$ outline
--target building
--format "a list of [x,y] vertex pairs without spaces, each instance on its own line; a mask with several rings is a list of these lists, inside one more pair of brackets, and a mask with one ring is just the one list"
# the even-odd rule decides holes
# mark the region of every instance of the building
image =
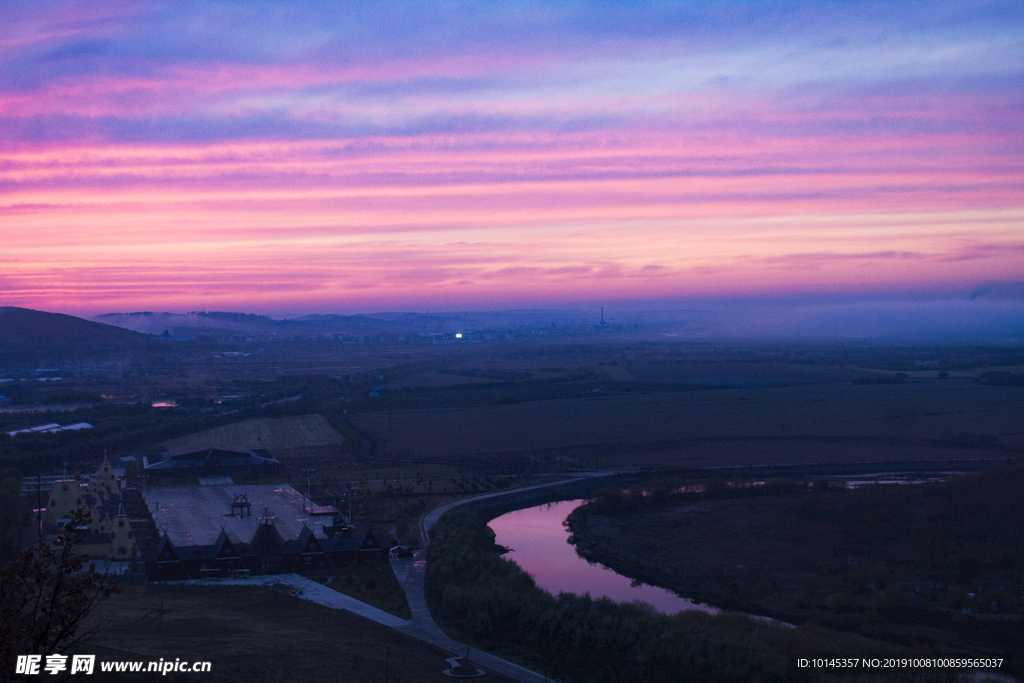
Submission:
[[253,450],[218,444],[206,444],[199,446],[194,446],[171,449],[163,449],[143,455],[141,459],[145,473],[150,476],[219,476],[237,474],[245,474],[261,476],[279,474],[282,470],[280,462],[263,449]]
[[44,508],[38,511],[38,529],[35,535],[51,542],[70,520],[73,511],[82,510],[89,514],[90,521],[88,531],[79,549],[93,559],[106,559],[116,561],[129,561],[138,555],[137,539],[131,521],[125,511],[121,482],[116,478],[110,462],[105,458],[94,476],[82,479],[65,477],[54,481]]
[[52,423],[6,432],[9,436],[13,437],[19,434],[40,433],[54,433],[66,431],[77,431],[85,429],[92,429],[92,424],[82,422],[63,426],[57,423]]
[[213,544],[175,547],[167,535],[162,536],[157,546],[145,554],[145,569],[147,580],[156,581],[225,577],[234,575],[273,574],[335,567],[358,563],[387,561],[388,551],[380,545],[366,524],[358,524],[346,527],[332,538],[317,537],[311,528],[304,526],[298,537],[291,540],[285,540],[277,529],[273,517],[264,515],[248,543],[233,542],[224,529]]

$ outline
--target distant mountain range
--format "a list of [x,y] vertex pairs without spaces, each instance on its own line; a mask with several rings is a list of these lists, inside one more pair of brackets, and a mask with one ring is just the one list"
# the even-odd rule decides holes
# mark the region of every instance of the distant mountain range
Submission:
[[60,365],[92,358],[166,352],[165,340],[188,340],[205,337],[231,342],[244,338],[256,341],[323,336],[361,338],[384,334],[405,335],[449,333],[462,331],[536,329],[549,327],[584,329],[599,321],[600,312],[553,310],[427,314],[395,312],[366,315],[316,314],[287,319],[276,319],[261,315],[227,312],[197,312],[182,314],[163,312],[111,313],[88,320],[68,315],[14,307],[0,307],[0,361],[46,365]]
[[55,367],[87,361],[121,359],[151,355],[160,356],[168,352],[167,342],[212,339],[219,343],[250,340],[260,342],[276,339],[327,337],[360,339],[382,335],[448,334],[461,331],[537,330],[543,328],[587,330],[600,320],[600,311],[537,310],[433,314],[393,312],[367,315],[316,314],[287,319],[275,319],[262,315],[227,312],[197,312],[182,314],[162,312],[110,313],[88,320],[68,315],[14,307],[0,307],[0,366],[31,365],[38,367]]
[[615,331],[636,332],[656,338],[809,339],[870,339],[885,343],[1024,343],[1024,308],[1020,302],[981,294],[972,298],[899,303],[875,302],[803,303],[740,301],[699,309],[635,309],[622,303],[605,309],[603,326],[601,308],[567,310],[549,309],[429,313],[387,312],[359,315],[315,314],[280,320],[263,315],[228,312],[144,312],[103,314],[91,320],[15,307],[0,307],[0,364],[64,365],[81,360],[167,353],[166,341],[211,338],[219,343],[319,337],[361,339],[387,335],[449,334],[457,332],[534,333],[544,330],[584,334]]
[[600,320],[600,311],[528,310],[522,311],[451,313],[436,314],[405,312],[393,312],[357,315],[317,314],[281,320],[261,315],[225,312],[195,312],[183,314],[159,312],[115,313],[98,316],[93,320],[143,333],[173,337],[202,335],[218,337],[244,336],[256,338],[288,338],[294,336],[346,336],[359,337],[381,334],[445,333],[474,330],[550,327],[552,323],[559,327],[572,327],[592,325]]
[[124,329],[116,326],[94,322],[68,315],[44,312],[15,307],[0,307],[0,358],[6,362],[31,363],[38,365],[60,365],[68,362],[103,356],[128,355],[150,349],[154,343],[151,336]]

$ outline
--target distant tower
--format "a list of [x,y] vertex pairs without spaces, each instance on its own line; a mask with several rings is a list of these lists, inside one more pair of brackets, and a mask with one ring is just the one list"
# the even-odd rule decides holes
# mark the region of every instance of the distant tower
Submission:
[[604,316],[604,310],[602,306],[601,309],[601,316],[600,327],[605,328],[603,327],[608,327],[608,323],[605,321]]

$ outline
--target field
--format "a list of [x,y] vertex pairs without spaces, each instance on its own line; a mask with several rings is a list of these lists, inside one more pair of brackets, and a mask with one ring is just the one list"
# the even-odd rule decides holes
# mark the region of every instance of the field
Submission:
[[[360,411],[351,417],[353,424],[376,441],[379,452],[431,458],[462,458],[487,454],[563,456],[577,466],[635,466],[642,463],[661,466],[758,464],[765,462],[810,462],[985,457],[985,449],[952,449],[941,439],[948,434],[990,434],[1008,444],[1019,443],[1023,432],[1019,416],[1024,413],[1024,393],[1019,388],[981,385],[971,380],[929,378],[900,384],[860,385],[839,382],[738,388],[620,389],[615,396],[605,382],[590,380],[599,393],[584,384],[567,393],[565,385],[533,387],[536,392],[561,390],[568,395],[551,398],[524,396],[514,403],[451,400],[422,408],[397,407],[384,411]],[[513,395],[517,387],[504,387],[501,395]]]
[[173,449],[214,444],[234,445],[251,449],[266,449],[273,452],[308,447],[325,446],[341,444],[344,439],[321,414],[288,417],[252,419],[234,423],[165,441],[160,445]]
[[312,572],[304,574],[309,578],[356,599],[390,613],[403,619],[411,619],[412,617],[404,592],[389,564],[383,563],[379,564],[369,563]]
[[220,682],[275,683],[292,680],[308,682],[367,681],[413,682],[450,680],[440,672],[447,667],[446,655],[425,644],[348,613],[268,591],[260,587],[204,587],[124,583],[123,593],[106,601],[98,618],[111,620],[109,625],[82,649],[97,656],[97,660],[163,660],[211,661],[212,672],[200,676],[140,674],[117,674],[117,680],[216,681]]
[[831,628],[940,653],[966,652],[1017,655],[1024,636],[1021,569],[1024,565],[1024,509],[1020,504],[1020,488],[1024,483],[1024,468],[984,472],[939,484],[874,486],[850,490],[830,486],[824,481],[812,488],[775,479],[767,486],[727,487],[713,481],[706,492],[630,499],[605,493],[569,517],[574,540],[580,553],[635,578],[672,589],[685,596],[719,606],[767,615],[798,625],[811,620]]

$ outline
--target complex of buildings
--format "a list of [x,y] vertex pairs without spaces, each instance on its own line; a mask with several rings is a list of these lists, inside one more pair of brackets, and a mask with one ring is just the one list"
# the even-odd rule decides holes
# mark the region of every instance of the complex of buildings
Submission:
[[192,579],[257,574],[272,574],[326,568],[354,563],[387,561],[389,550],[381,546],[366,524],[358,524],[345,527],[332,537],[318,538],[309,527],[304,526],[297,539],[285,540],[276,527],[272,517],[264,515],[248,543],[233,543],[223,529],[214,544],[175,547],[168,536],[164,535],[157,546],[147,553],[145,559],[145,570],[147,578],[154,581]]
[[243,473],[249,475],[262,476],[279,474],[283,471],[280,462],[271,456],[268,451],[261,449],[254,450],[219,444],[205,444],[200,446],[195,446],[173,449],[163,449],[141,456],[144,472],[150,476],[219,476]]
[[[387,561],[388,554],[366,524],[353,524],[336,515],[333,526],[311,523],[318,511],[334,508],[299,507],[295,499],[307,501],[288,486],[269,485],[262,488],[275,491],[272,502],[285,516],[286,524],[279,528],[268,510],[255,526],[247,496],[239,495],[222,517],[235,517],[236,508],[242,511],[237,520],[221,521],[219,502],[231,486],[156,488],[157,497],[178,494],[177,506],[161,499],[156,503],[162,520],[176,530],[177,546],[166,531],[158,535],[151,506],[137,489],[124,487],[124,478],[118,478],[106,457],[94,476],[81,478],[64,476],[53,480],[49,495],[43,500],[24,539],[25,544],[56,539],[78,509],[88,514],[88,527],[80,549],[92,559],[123,563],[121,571],[143,572],[150,581],[179,580],[239,575],[284,573],[358,563]],[[281,472],[280,463],[266,453],[226,446],[212,445],[162,452],[141,459],[146,473],[200,476],[222,476],[241,471],[262,474]],[[210,539],[219,523],[221,531],[215,542],[207,544],[191,543],[193,537]],[[196,500],[216,501],[208,505],[188,504],[196,496]],[[280,529],[289,528],[296,538],[285,538]]]
[[40,509],[36,521],[39,526],[37,533],[43,540],[50,540],[57,536],[71,518],[72,512],[81,509],[87,512],[90,520],[88,531],[80,549],[92,558],[119,561],[129,561],[139,556],[139,549],[131,520],[125,510],[125,503],[120,481],[116,478],[110,462],[105,458],[95,476],[87,480],[65,477],[54,481],[45,507]]

